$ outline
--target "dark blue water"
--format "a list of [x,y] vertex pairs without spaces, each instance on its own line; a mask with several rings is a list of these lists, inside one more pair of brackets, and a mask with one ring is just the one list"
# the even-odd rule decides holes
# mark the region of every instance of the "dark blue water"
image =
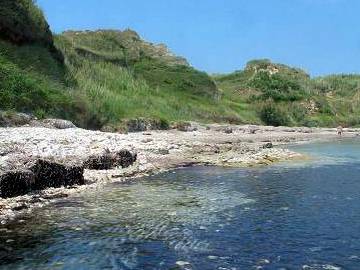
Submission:
[[315,158],[305,162],[285,163],[267,167],[248,169],[233,169],[213,167],[198,167],[179,170],[147,178],[128,184],[113,184],[72,197],[38,210],[23,220],[0,228],[0,269],[202,269],[232,269],[360,269],[360,141],[353,140],[297,146],[292,148],[311,155]]

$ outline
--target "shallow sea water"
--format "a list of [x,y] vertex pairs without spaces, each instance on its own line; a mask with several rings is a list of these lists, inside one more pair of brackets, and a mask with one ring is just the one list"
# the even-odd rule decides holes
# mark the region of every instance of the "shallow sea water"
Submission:
[[176,170],[125,184],[112,184],[71,197],[34,211],[32,215],[14,223],[0,227],[0,269],[202,269],[236,270],[241,269],[360,269],[360,140],[340,140],[333,142],[291,146],[294,150],[309,154],[313,157],[310,161],[283,163],[266,167],[242,169],[211,167],[196,167]]

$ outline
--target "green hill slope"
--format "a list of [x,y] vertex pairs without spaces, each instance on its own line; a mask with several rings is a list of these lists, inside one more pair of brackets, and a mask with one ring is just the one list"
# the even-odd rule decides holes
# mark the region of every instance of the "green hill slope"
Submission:
[[347,126],[352,125],[359,125],[360,121],[359,114],[359,104],[360,76],[356,75],[336,75],[312,79],[307,73],[300,69],[294,68],[281,64],[272,63],[270,60],[251,60],[246,66],[244,70],[225,75],[217,75],[213,77],[221,90],[227,95],[240,95],[262,122],[273,125],[294,125],[317,126],[334,126],[340,124]]
[[2,0],[0,7],[0,100],[0,110],[12,110],[33,113],[41,117],[45,115],[68,118],[73,117],[77,108],[74,96],[68,88],[65,77],[66,71],[62,61],[62,55],[54,46],[51,32],[41,11],[31,0]]
[[190,66],[185,59],[174,55],[163,45],[156,45],[143,41],[133,30],[118,31],[106,30],[77,32],[73,31],[66,32],[56,37],[56,45],[64,54],[66,63],[71,75],[76,81],[78,90],[86,97],[92,105],[93,114],[98,114],[99,126],[107,124],[115,125],[123,119],[140,117],[165,119],[169,121],[186,120],[211,121],[226,121],[230,119],[239,122],[241,121],[236,110],[232,109],[220,100],[220,94],[214,81],[206,73],[198,71]]
[[210,76],[191,67],[186,59],[174,55],[164,44],[154,44],[145,41],[135,32],[131,30],[120,31],[110,30],[86,31],[70,31],[53,36],[41,10],[30,0],[2,0],[0,7],[0,111],[20,111],[34,114],[39,117],[59,117],[72,120],[78,125],[86,128],[119,127],[125,119],[132,119],[142,117],[160,120],[161,124],[169,121],[192,120],[206,122],[251,123],[255,124],[324,126],[347,125],[360,125],[360,75],[335,75],[313,79],[303,70],[265,60],[250,61],[243,70],[224,75]]

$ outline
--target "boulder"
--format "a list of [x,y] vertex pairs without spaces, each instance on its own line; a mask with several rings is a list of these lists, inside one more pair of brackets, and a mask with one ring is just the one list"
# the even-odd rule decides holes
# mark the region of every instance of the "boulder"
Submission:
[[0,111],[0,126],[3,127],[12,127],[23,126],[29,124],[32,119],[33,121],[33,117],[31,115],[23,113],[9,112]]
[[152,130],[168,130],[169,128],[169,124],[166,120],[162,119],[141,118],[134,118],[136,119],[132,119],[124,120],[122,124],[127,132],[142,132]]
[[273,144],[270,142],[266,143],[261,147],[264,149],[273,148]]
[[41,124],[46,127],[60,129],[65,129],[74,128],[76,127],[72,122],[68,120],[58,119],[45,119],[41,121]]
[[0,175],[0,197],[5,198],[13,197],[18,196],[24,195],[30,191],[31,191],[31,188],[35,181],[35,176],[33,172],[29,170],[14,170],[12,171],[8,171]]
[[65,165],[58,163],[42,159],[40,159],[35,162],[35,164],[29,168],[34,174],[35,178],[35,182],[32,186],[32,189],[39,190],[51,187],[57,188],[62,186],[66,187],[76,185],[82,185],[86,183],[83,176],[84,169],[84,165]]
[[91,156],[85,161],[84,165],[86,169],[97,170],[106,170],[111,169],[117,167],[121,167],[123,168],[128,167],[133,164],[136,160],[137,159],[137,155],[136,153],[134,154],[127,150],[120,150],[120,151],[113,153],[108,152],[110,151],[104,151],[106,152],[100,154]]
[[182,121],[178,122],[176,122],[173,126],[173,128],[179,130],[179,131],[188,132],[197,131],[198,129],[197,127],[193,126],[192,125],[190,122]]
[[233,129],[231,127],[227,127],[224,129],[224,133],[229,134],[233,133]]

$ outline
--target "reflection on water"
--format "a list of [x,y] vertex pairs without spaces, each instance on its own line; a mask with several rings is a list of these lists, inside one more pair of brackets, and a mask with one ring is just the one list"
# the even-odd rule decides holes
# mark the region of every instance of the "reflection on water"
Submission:
[[[252,169],[234,169],[211,167],[188,168],[151,177],[127,184],[113,184],[72,197],[36,211],[32,216],[0,228],[0,269],[224,269],[360,269],[360,176],[360,146],[355,140],[339,143],[296,146],[300,151],[315,154],[323,158],[314,159],[317,166],[292,167],[288,164]],[[348,161],[337,164],[321,162],[335,156]]]

